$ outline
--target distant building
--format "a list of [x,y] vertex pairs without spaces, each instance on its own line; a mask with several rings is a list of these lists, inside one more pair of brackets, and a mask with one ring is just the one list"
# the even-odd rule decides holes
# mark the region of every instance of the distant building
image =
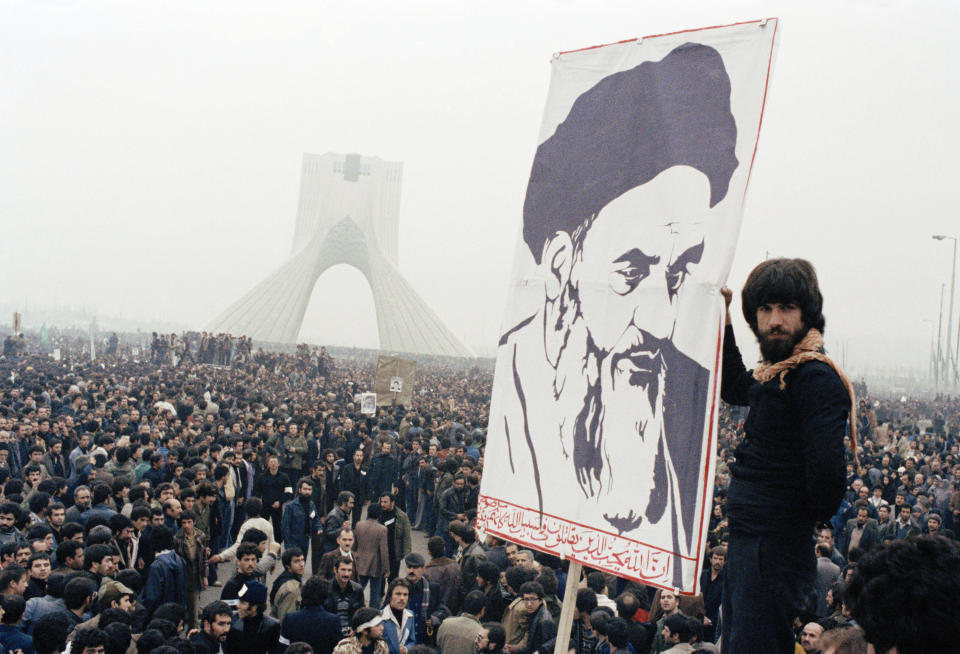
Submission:
[[295,343],[316,281],[330,267],[343,263],[354,267],[364,274],[372,290],[381,350],[451,356],[471,356],[470,352],[441,321],[404,278],[397,268],[398,220],[402,164],[354,154],[327,153],[322,155],[304,154],[299,204],[291,256],[284,264],[207,325],[206,330],[251,336],[254,340],[278,343]]

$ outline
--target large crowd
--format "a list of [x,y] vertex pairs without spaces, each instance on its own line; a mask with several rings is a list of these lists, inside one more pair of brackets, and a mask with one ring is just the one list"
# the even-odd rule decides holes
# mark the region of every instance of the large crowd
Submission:
[[[478,532],[475,525],[493,366],[480,362],[420,358],[412,406],[379,406],[375,414],[362,414],[357,395],[372,387],[376,358],[369,352],[302,347],[264,351],[246,338],[220,334],[106,335],[95,344],[89,335],[54,331],[50,334],[7,337],[0,362],[0,638],[3,652],[97,654],[148,653],[303,654],[546,654],[554,649],[568,566],[560,560]],[[867,570],[887,542],[924,543],[954,548],[960,525],[960,398],[874,398],[858,383],[859,456],[848,460],[847,495],[835,516],[810,536],[817,559],[817,585],[795,623],[798,652],[855,651],[862,639],[850,590],[864,586],[857,566]],[[725,508],[728,468],[743,437],[743,411],[725,406],[721,414],[713,513],[698,595],[690,597],[588,569],[578,581],[569,650],[575,654],[659,654],[717,650],[723,634],[722,598],[727,539]]]

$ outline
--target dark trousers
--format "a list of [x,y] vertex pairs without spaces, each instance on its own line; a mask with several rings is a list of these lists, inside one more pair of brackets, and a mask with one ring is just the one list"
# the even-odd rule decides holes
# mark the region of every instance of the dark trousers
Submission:
[[313,534],[311,537],[311,568],[313,575],[317,575],[320,567],[320,562],[323,555],[325,553],[323,547],[323,534]]
[[267,516],[271,521],[274,531],[274,540],[279,543],[283,543],[282,526],[282,506],[276,509],[272,508],[267,509]]
[[791,654],[795,651],[793,622],[803,608],[813,586],[816,567],[813,541],[810,533],[745,534],[732,531],[727,552],[726,573],[722,605],[722,638],[724,654],[754,654],[758,652],[773,654]]
[[369,606],[378,610],[382,607],[383,601],[383,577],[369,576],[360,575],[359,580],[361,587],[365,589],[369,583],[370,591]]
[[418,491],[415,484],[411,482],[407,482],[405,485],[405,503],[407,507],[406,511],[410,520],[416,522],[417,517],[416,515],[418,504]]

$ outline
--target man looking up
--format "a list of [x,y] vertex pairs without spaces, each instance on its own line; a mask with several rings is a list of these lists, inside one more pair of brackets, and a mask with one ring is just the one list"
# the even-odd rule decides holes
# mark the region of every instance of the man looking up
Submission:
[[[794,644],[793,620],[813,586],[816,566],[809,538],[817,521],[827,522],[839,506],[845,489],[845,429],[852,405],[852,390],[842,372],[823,353],[823,300],[813,265],[802,259],[770,259],[757,266],[748,277],[741,296],[743,316],[758,339],[763,362],[751,373],[746,370],[736,345],[729,308],[733,292],[722,289],[727,307],[721,394],[726,402],[751,408],[744,427],[746,436],[736,450],[726,504],[730,536],[723,607],[724,654],[752,652],[792,652]],[[855,431],[850,442],[855,449]]]

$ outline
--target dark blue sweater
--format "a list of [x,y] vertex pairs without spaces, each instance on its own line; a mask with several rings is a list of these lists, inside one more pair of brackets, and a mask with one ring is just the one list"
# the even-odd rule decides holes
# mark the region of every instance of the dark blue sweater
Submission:
[[721,396],[727,403],[750,406],[750,411],[745,424],[745,437],[735,452],[736,461],[730,468],[732,478],[727,498],[728,519],[731,531],[763,533],[809,531],[816,521],[826,521],[835,513],[843,496],[845,481],[844,439],[850,404],[849,396],[840,378],[830,366],[818,361],[804,363],[786,374],[786,389],[781,390],[779,376],[765,383],[757,382],[744,366],[735,342],[732,327],[728,326],[725,335]]

